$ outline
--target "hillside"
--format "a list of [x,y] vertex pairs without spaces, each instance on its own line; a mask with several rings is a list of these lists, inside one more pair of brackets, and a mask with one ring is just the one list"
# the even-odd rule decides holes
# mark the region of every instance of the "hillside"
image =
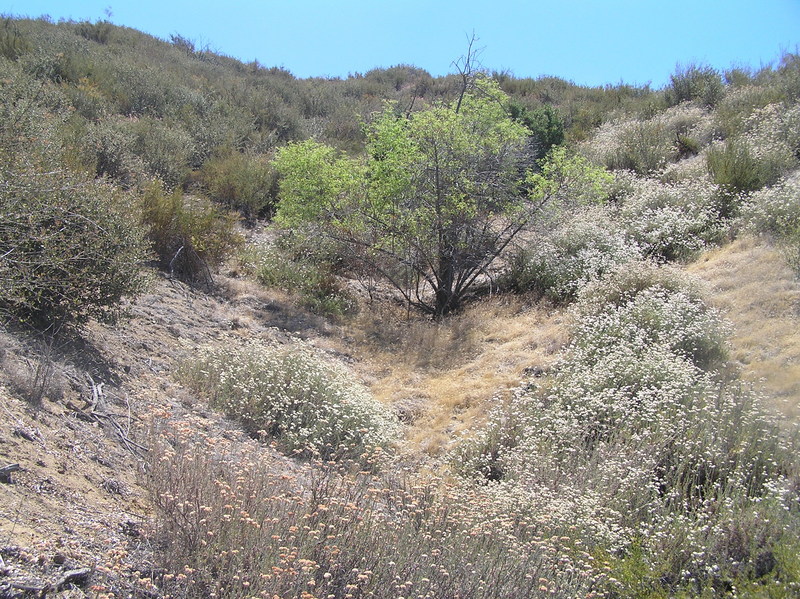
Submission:
[[744,378],[763,388],[769,404],[792,424],[797,422],[800,403],[800,372],[798,368],[798,309],[800,299],[796,276],[786,265],[784,255],[774,247],[751,239],[745,238],[725,247],[709,252],[689,266],[689,270],[706,280],[713,290],[714,300],[733,323],[734,329],[731,339],[732,359],[742,371]]
[[480,70],[438,78],[407,64],[336,79],[299,80],[282,69],[242,63],[175,35],[168,42],[102,21],[57,23],[9,17],[0,26],[0,564],[0,597],[522,598],[793,597],[800,584],[800,465],[797,448],[800,402],[800,57],[790,54],[757,71],[691,66],[677,70],[661,91],[622,85],[587,89],[556,78],[522,79]]

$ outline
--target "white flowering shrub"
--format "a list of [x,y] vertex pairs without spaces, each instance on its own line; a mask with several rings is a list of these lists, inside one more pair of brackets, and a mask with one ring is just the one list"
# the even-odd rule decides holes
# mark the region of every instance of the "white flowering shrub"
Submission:
[[182,368],[180,377],[195,389],[208,395],[212,405],[221,409],[230,417],[239,421],[250,434],[273,437],[288,451],[310,456],[333,457],[358,456],[373,448],[386,445],[397,439],[399,427],[396,417],[373,397],[365,387],[354,381],[351,373],[341,366],[323,358],[319,354],[305,346],[273,347],[252,343],[243,347],[217,347],[204,349]]
[[800,272],[800,171],[795,171],[794,175],[772,187],[763,189],[751,196],[741,211],[743,220],[750,229],[759,233],[767,233],[774,236],[783,248],[788,262],[795,271]]
[[[637,596],[644,584],[657,593],[681,596],[681,590],[718,589],[737,581],[753,581],[773,572],[791,576],[794,561],[779,562],[779,546],[800,544],[800,526],[793,512],[797,507],[794,450],[767,417],[754,394],[726,381],[717,369],[725,355],[726,326],[716,312],[703,304],[698,287],[677,270],[643,264],[627,266],[585,287],[573,309],[573,337],[550,377],[533,379],[495,407],[486,428],[459,446],[456,463],[461,474],[483,480],[495,493],[491,508],[529,514],[541,535],[567,535],[575,546],[611,556],[608,563],[621,574],[609,578],[608,592],[615,596]],[[631,568],[641,570],[631,580]]]
[[704,247],[719,235],[723,224],[719,223],[717,204],[717,187],[708,181],[689,180],[672,183],[662,183],[654,179],[642,179],[629,174],[619,176],[628,181],[627,195],[620,201],[616,218],[630,239],[630,243],[638,245],[644,256],[669,261],[686,258]]
[[790,237],[797,234],[800,229],[800,171],[796,171],[792,176],[771,187],[760,190],[752,195],[742,211],[742,216],[745,221],[754,231],[770,233],[780,237]]
[[736,87],[730,88],[725,96],[717,106],[713,114],[713,123],[714,129],[721,137],[729,137],[737,135],[744,131],[746,120],[752,115],[755,110],[776,102],[780,102],[784,94],[773,86],[753,85],[743,85]]
[[755,111],[746,119],[745,124],[748,139],[751,143],[758,159],[762,157],[759,152],[769,155],[779,156],[790,164],[792,157],[796,158],[800,157],[800,102],[789,106],[782,103],[773,103]]
[[592,138],[582,144],[581,152],[597,164],[616,170],[628,170],[643,174],[651,174],[662,170],[669,164],[687,156],[696,154],[711,141],[713,133],[713,121],[705,109],[689,103],[683,103],[645,120],[614,120],[603,124]]
[[521,291],[533,290],[557,301],[572,300],[585,285],[601,277],[607,272],[624,263],[640,259],[642,255],[637,244],[631,241],[611,218],[606,207],[594,207],[579,212],[557,227],[552,233],[522,247],[511,257],[508,278],[511,286]]
[[693,293],[681,290],[667,289],[656,283],[650,287],[633,289],[624,292],[615,302],[597,305],[594,290],[588,290],[573,310],[576,320],[574,331],[573,352],[579,355],[579,359],[588,363],[596,361],[607,351],[617,351],[623,346],[633,349],[646,349],[663,346],[671,353],[688,360],[698,367],[708,370],[719,364],[726,356],[725,341],[730,331],[717,310],[710,308]]

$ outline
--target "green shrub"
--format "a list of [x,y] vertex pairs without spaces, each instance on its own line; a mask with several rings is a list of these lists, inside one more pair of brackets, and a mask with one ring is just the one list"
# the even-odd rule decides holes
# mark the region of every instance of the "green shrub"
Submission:
[[743,196],[759,189],[775,181],[779,175],[769,162],[760,159],[754,155],[749,146],[744,140],[739,138],[714,145],[706,153],[706,160],[709,173],[714,183],[720,186],[717,209],[720,218],[728,218],[736,215],[743,200]]
[[249,113],[229,101],[221,100],[214,101],[197,91],[190,102],[184,103],[178,116],[185,130],[192,138],[192,148],[194,153],[190,161],[190,166],[195,169],[199,168],[216,153],[237,150],[245,147],[249,147],[257,141],[257,137],[252,117]]
[[304,244],[302,240],[294,239],[290,237],[281,238],[278,243],[252,246],[243,254],[243,261],[247,270],[263,285],[298,294],[302,305],[312,311],[324,315],[337,317],[355,313],[358,308],[356,301],[336,276],[333,262],[340,259],[335,251],[331,254],[327,254],[325,249],[316,244]]
[[192,281],[210,281],[211,271],[220,265],[243,241],[235,229],[236,217],[232,214],[223,212],[207,199],[194,196],[186,196],[179,190],[167,193],[160,182],[155,181],[147,185],[142,195],[141,201],[143,222],[161,266],[179,277]]
[[108,177],[124,188],[132,188],[138,186],[146,168],[141,160],[133,151],[133,145],[134,139],[132,133],[124,122],[112,118],[88,125],[83,145],[76,144],[76,154],[82,155],[79,160],[86,164],[96,177]]
[[114,27],[109,21],[98,21],[94,23],[85,21],[76,24],[76,33],[85,39],[102,44],[107,44],[111,37]]
[[670,79],[670,84],[666,90],[667,101],[672,105],[676,105],[686,101],[694,101],[709,107],[715,106],[724,96],[725,90],[721,76],[713,67],[700,65],[690,65],[685,67],[678,67]]
[[146,254],[141,230],[130,211],[128,198],[103,183],[88,181],[61,171],[43,172],[32,167],[2,167],[3,185],[0,189],[0,277],[3,281],[0,302],[1,307],[13,316],[37,324],[82,323],[91,318],[112,319],[119,314],[121,298],[136,295],[146,284],[142,269]]
[[34,81],[22,73],[17,66],[0,59],[2,74],[0,101],[0,259],[0,306],[7,314],[39,326],[86,322],[89,318],[110,319],[118,314],[122,297],[137,295],[145,283],[141,268],[146,254],[141,230],[129,207],[129,198],[109,186],[66,170],[61,162],[64,149],[56,129],[62,122],[51,114],[63,107],[63,97],[55,90]]
[[517,101],[510,101],[508,107],[511,118],[525,125],[531,133],[535,144],[535,158],[539,159],[544,157],[553,146],[560,145],[564,140],[565,133],[563,121],[557,110],[548,104],[532,110]]
[[272,348],[255,343],[242,348],[209,348],[185,364],[181,371],[181,379],[209,397],[213,406],[220,408],[230,417],[241,422],[247,432],[276,439],[287,452],[324,458],[357,457],[378,447],[385,447],[397,438],[398,422],[392,414],[371,396],[365,387],[355,382],[352,375],[339,365],[326,360],[309,348],[302,346]]
[[173,125],[161,120],[144,117],[128,124],[127,128],[131,136],[130,150],[141,159],[149,176],[158,178],[170,189],[180,187],[188,173],[190,156],[193,154],[191,137],[178,125]]
[[4,57],[10,60],[15,60],[32,49],[32,47],[27,37],[22,34],[11,18],[4,18],[2,28],[0,28],[0,56]]
[[103,95],[95,81],[88,77],[83,77],[73,86],[66,87],[62,90],[66,96],[78,115],[91,122],[95,122],[107,117],[109,110],[109,104],[107,100]]
[[248,220],[274,212],[274,204],[277,191],[277,178],[269,160],[259,155],[232,152],[227,154],[222,154],[208,160],[202,167],[200,178],[211,199],[233,210],[239,210]]

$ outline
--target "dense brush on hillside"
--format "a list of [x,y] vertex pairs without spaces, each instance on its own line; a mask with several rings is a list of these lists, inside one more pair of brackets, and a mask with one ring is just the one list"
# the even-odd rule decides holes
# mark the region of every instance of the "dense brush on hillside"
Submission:
[[[742,237],[779,249],[795,276],[800,272],[800,56],[787,54],[771,67],[719,71],[698,64],[677,69],[665,89],[621,85],[588,89],[554,77],[528,79],[470,69],[442,78],[405,64],[338,79],[298,79],[284,69],[237,61],[176,34],[166,41],[105,22],[57,22],[7,17],[0,25],[0,306],[4,339],[43,339],[35,361],[0,352],[0,364],[33,364],[27,388],[10,371],[0,377],[0,389],[34,415],[51,403],[73,404],[53,389],[54,349],[64,338],[88,340],[101,322],[110,327],[160,275],[190,283],[195,291],[228,300],[237,286],[290,296],[292,309],[350,333],[334,351],[264,330],[277,323],[277,301],[261,301],[258,335],[193,337],[167,365],[146,367],[192,396],[182,403],[220,411],[258,443],[156,416],[133,427],[114,430],[140,460],[141,486],[149,491],[147,549],[155,565],[126,591],[142,597],[455,598],[582,597],[793,597],[800,593],[800,468],[793,422],[779,424],[771,399],[745,383],[728,344],[734,328],[715,304],[715,293],[685,271],[693,259]],[[477,397],[451,378],[479,369],[471,360],[503,337],[498,327],[528,309],[558,322],[564,343],[550,341],[549,362],[524,364],[507,386]],[[358,382],[356,362],[373,360],[375,374],[408,365],[403,385],[450,377],[450,385],[382,403],[378,374]],[[16,596],[1,557],[20,559],[25,551],[0,549],[0,596]],[[499,295],[518,302],[512,316],[474,309]],[[99,568],[94,596],[114,597],[114,572]],[[427,345],[412,336],[421,329],[450,341]],[[102,391],[88,372],[93,420]],[[492,368],[508,370],[517,357],[493,356]],[[539,340],[519,350],[531,361]],[[2,526],[19,521],[1,508]],[[15,458],[0,437],[0,457]],[[266,464],[268,450],[288,457]],[[468,326],[470,310],[485,320]]]

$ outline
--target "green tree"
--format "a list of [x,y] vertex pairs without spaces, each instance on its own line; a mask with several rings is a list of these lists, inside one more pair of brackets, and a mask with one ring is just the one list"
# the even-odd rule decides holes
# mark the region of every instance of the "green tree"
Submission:
[[564,124],[557,110],[550,105],[546,104],[538,108],[531,110],[519,102],[512,100],[509,104],[509,113],[512,119],[525,125],[531,133],[535,147],[536,158],[543,158],[553,146],[560,145],[564,140]]
[[354,256],[393,285],[409,303],[439,318],[457,309],[512,240],[525,227],[554,192],[550,186],[538,184],[530,191],[520,173],[529,131],[508,116],[507,97],[493,81],[479,77],[458,101],[402,116],[389,104],[367,129],[366,155],[353,159],[315,141],[291,144],[277,153],[275,165],[282,178],[277,220],[285,226],[306,226],[347,244]]

